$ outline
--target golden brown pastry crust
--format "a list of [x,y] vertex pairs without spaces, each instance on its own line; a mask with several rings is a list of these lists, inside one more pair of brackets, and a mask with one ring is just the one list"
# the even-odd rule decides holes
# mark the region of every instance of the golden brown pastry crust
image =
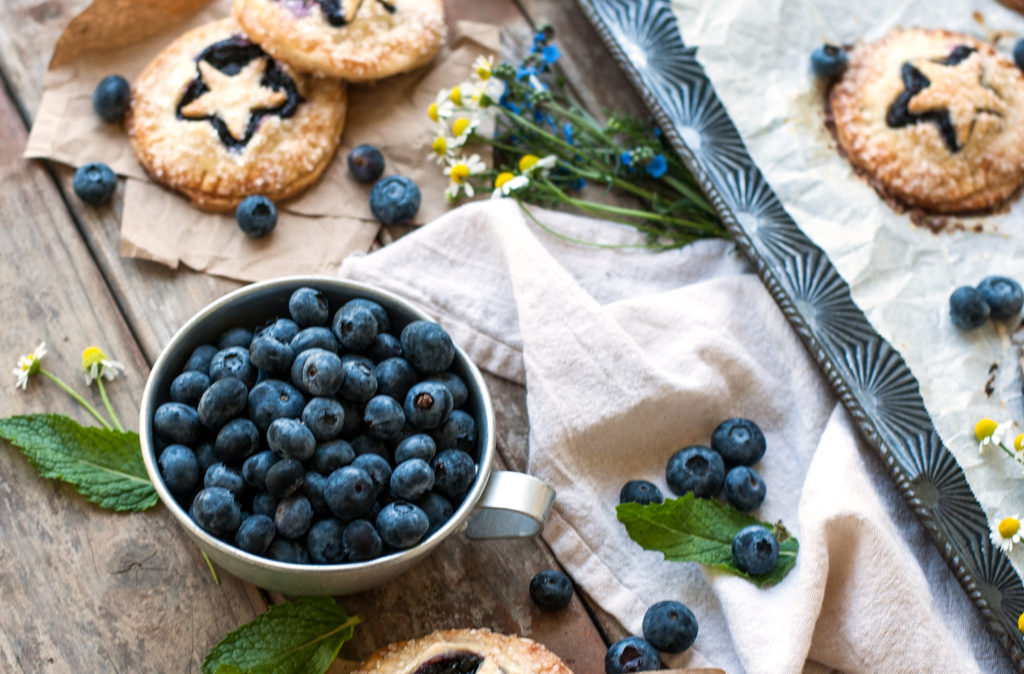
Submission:
[[476,674],[572,674],[571,670],[560,659],[544,646],[527,638],[497,634],[486,629],[458,629],[435,632],[421,638],[390,644],[373,654],[355,670],[354,674],[414,674],[418,668],[432,659],[447,654],[466,652],[474,653],[484,658]]
[[374,80],[410,70],[430,61],[440,48],[445,32],[444,14],[441,0],[341,0],[350,22],[342,26],[330,25],[318,3],[307,0],[235,0],[232,13],[251,38],[269,53],[300,71],[352,81]]
[[[994,207],[1011,195],[1024,180],[1024,77],[1011,60],[998,53],[993,47],[967,35],[941,30],[908,29],[893,31],[877,42],[857,45],[849,52],[849,66],[830,91],[829,101],[838,141],[850,161],[871,178],[881,191],[909,205],[937,213],[970,212]],[[903,74],[908,63],[927,79],[927,84],[912,96]],[[903,92],[906,112],[917,120],[909,122],[904,113],[901,125],[889,125],[887,115]],[[947,111],[949,121],[945,134],[935,117]],[[956,48],[964,47],[959,58],[949,59]]]
[[[220,111],[235,140],[245,125],[245,112],[240,120],[237,105],[257,110],[274,108],[281,104],[280,92],[260,84],[260,74],[271,67],[268,55],[256,57],[234,76],[225,75],[205,61],[197,63],[196,59],[208,46],[243,34],[239,25],[231,18],[208,23],[181,36],[159,54],[136,79],[125,124],[133,149],[148,173],[157,181],[188,196],[199,207],[212,210],[230,210],[248,195],[261,194],[276,202],[298,194],[317,179],[329,163],[339,142],[346,114],[346,85],[341,82],[299,75],[283,64],[277,64],[294,82],[301,100],[290,117],[272,113],[263,115],[245,144],[231,147],[223,141],[212,121],[203,117]],[[181,108],[181,117],[177,110],[198,72],[204,73],[207,92]]]

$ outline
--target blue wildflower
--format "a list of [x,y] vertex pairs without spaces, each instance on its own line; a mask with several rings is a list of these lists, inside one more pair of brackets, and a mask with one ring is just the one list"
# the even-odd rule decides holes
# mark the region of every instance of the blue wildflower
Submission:
[[569,123],[565,123],[563,126],[563,135],[566,142],[570,145],[574,145],[574,127]]
[[622,164],[626,166],[630,166],[632,162],[632,154],[628,151],[624,151],[620,157]]
[[561,54],[560,49],[555,45],[549,45],[542,48],[541,55],[542,61],[546,64],[550,65],[555,63],[560,58]]
[[533,35],[533,42],[535,49],[547,43],[548,37],[547,33],[544,31],[539,31]]
[[655,178],[660,178],[667,172],[667,163],[663,154],[657,154],[651,162],[646,165],[645,170],[649,175]]
[[533,119],[535,123],[539,124],[543,124],[545,116],[544,111],[538,107],[534,109]]
[[577,191],[581,191],[587,184],[586,180],[582,178],[578,178],[573,185],[573,189]]
[[521,65],[516,68],[515,76],[517,80],[522,80],[538,74],[538,69],[534,66],[527,66]]
[[659,126],[654,126],[653,131],[655,138],[661,138],[661,137],[663,133]]

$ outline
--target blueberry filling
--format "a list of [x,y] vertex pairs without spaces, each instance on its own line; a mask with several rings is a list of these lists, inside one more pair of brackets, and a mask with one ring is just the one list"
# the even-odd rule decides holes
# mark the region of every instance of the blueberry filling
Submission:
[[[302,100],[294,81],[277,62],[270,58],[258,45],[241,35],[236,35],[219,42],[209,45],[196,57],[197,71],[196,77],[190,82],[176,108],[176,117],[183,120],[196,121],[208,121],[214,126],[222,143],[231,150],[239,150],[247,144],[254,134],[262,118],[269,115],[276,115],[282,118],[292,117]],[[267,69],[259,84],[275,91],[285,91],[287,98],[283,104],[270,108],[252,110],[246,130],[241,139],[235,138],[230,132],[225,122],[218,115],[207,115],[200,117],[186,117],[181,110],[209,90],[198,69],[198,62],[205,61],[218,70],[229,76],[237,75],[246,65],[258,58],[267,58]]]
[[482,656],[464,651],[462,652],[447,653],[430,659],[418,667],[413,674],[472,674],[476,672],[483,661]]
[[[962,147],[958,139],[948,108],[929,110],[919,114],[911,113],[908,107],[910,100],[924,89],[931,85],[931,81],[917,68],[908,62],[902,64],[901,73],[904,89],[888,109],[886,119],[887,125],[891,128],[899,128],[922,122],[935,123],[946,146],[951,153],[958,153]],[[954,67],[964,61],[977,50],[964,44],[954,48],[946,58],[934,61],[939,64]]]
[[[359,0],[352,12],[351,18],[346,17],[342,4],[342,0],[314,0],[320,7],[327,22],[333,26],[339,27],[344,26],[354,19],[362,5],[363,0]],[[387,11],[393,14],[396,10],[395,4],[387,0],[374,0],[379,4]],[[312,3],[308,0],[303,3],[302,9]]]

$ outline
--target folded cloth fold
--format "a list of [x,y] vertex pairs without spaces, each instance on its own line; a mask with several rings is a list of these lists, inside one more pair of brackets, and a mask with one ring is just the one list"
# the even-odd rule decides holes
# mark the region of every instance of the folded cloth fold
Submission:
[[[671,667],[718,667],[730,672],[861,671],[1010,671],[1008,660],[892,483],[876,453],[866,445],[778,307],[730,241],[703,240],[680,250],[654,253],[641,248],[645,240],[631,229],[587,218],[541,210],[533,215],[551,231],[535,226],[513,199],[466,205],[371,255],[349,257],[340,275],[387,288],[417,303],[441,322],[484,370],[526,385],[529,422],[529,471],[555,487],[558,496],[543,537],[581,589],[632,633],[640,634],[644,610],[658,600],[675,599],[689,605],[699,620],[699,636],[688,652],[663,657]],[[687,445],[708,444],[714,427],[729,416],[753,419],[767,435],[767,453],[755,467],[768,485],[768,497],[754,515],[766,521],[782,520],[801,543],[796,567],[779,585],[761,590],[743,579],[689,562],[670,562],[632,541],[614,515],[620,488],[629,479],[650,479],[670,498],[664,470],[670,454]],[[601,247],[572,243],[569,238],[600,243]]]

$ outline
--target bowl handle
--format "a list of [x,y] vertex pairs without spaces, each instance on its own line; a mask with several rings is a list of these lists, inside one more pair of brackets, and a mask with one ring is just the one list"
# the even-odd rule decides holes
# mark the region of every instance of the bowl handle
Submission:
[[493,471],[490,476],[488,484],[466,526],[465,535],[472,539],[484,539],[526,537],[538,534],[546,522],[555,497],[555,490],[540,479],[525,473],[506,471]]

